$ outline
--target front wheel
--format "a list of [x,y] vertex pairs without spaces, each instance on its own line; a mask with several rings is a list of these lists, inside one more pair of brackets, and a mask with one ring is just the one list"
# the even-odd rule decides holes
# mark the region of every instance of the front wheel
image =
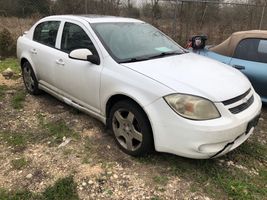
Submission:
[[30,94],[37,95],[41,93],[41,91],[38,87],[38,82],[35,75],[33,70],[30,64],[31,63],[25,62],[22,67],[22,73],[24,84],[26,88],[26,89]]
[[132,102],[128,101],[120,101],[113,106],[110,113],[109,123],[108,121],[109,126],[112,130],[116,141],[120,148],[126,153],[133,156],[142,156],[152,151],[153,149],[153,139],[151,127],[149,121],[146,116],[143,110],[139,106]]

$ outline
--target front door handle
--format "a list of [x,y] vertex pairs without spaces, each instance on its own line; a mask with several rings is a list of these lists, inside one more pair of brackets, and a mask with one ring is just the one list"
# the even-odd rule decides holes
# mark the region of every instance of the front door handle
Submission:
[[233,67],[239,70],[245,70],[245,66],[237,65],[233,65]]
[[65,64],[63,60],[62,59],[58,59],[57,61],[56,59],[56,63],[59,65],[64,66]]

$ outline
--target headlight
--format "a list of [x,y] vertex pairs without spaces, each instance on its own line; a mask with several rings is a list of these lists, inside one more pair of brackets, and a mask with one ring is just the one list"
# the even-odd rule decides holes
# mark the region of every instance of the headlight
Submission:
[[195,120],[208,120],[218,118],[221,116],[214,104],[210,101],[206,99],[199,97],[190,95],[182,94],[174,94],[164,97],[164,98],[173,110],[183,117]]

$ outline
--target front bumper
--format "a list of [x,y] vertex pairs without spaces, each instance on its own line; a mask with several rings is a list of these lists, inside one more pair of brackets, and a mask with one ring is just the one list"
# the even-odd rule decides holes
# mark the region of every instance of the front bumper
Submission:
[[255,92],[255,101],[250,107],[238,114],[233,114],[221,103],[215,103],[222,116],[218,119],[202,121],[196,121],[183,118],[174,112],[163,99],[160,99],[145,108],[150,120],[153,131],[154,141],[156,151],[170,153],[191,158],[203,159],[220,156],[234,149],[243,143],[254,132],[254,126],[247,132],[248,123],[260,114],[262,104],[259,96]]

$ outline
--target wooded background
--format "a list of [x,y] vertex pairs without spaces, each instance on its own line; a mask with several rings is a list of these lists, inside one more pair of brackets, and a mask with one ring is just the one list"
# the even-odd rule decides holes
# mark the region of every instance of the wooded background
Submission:
[[[169,35],[181,45],[185,45],[190,36],[198,34],[204,34],[209,36],[208,43],[213,44],[219,43],[228,37],[233,32],[242,30],[261,29],[267,29],[267,16],[266,11],[267,0],[236,0],[234,1],[228,0],[143,0],[136,4],[134,0],[40,0],[0,0],[0,48],[4,46],[4,50],[8,46],[10,42],[14,44],[10,50],[14,52],[14,48],[16,38],[34,24],[38,19],[48,15],[63,14],[92,14],[107,15],[124,16],[138,18],[154,25]],[[8,44],[3,44],[3,33],[5,37],[9,39]],[[12,37],[7,37],[8,34]]]

